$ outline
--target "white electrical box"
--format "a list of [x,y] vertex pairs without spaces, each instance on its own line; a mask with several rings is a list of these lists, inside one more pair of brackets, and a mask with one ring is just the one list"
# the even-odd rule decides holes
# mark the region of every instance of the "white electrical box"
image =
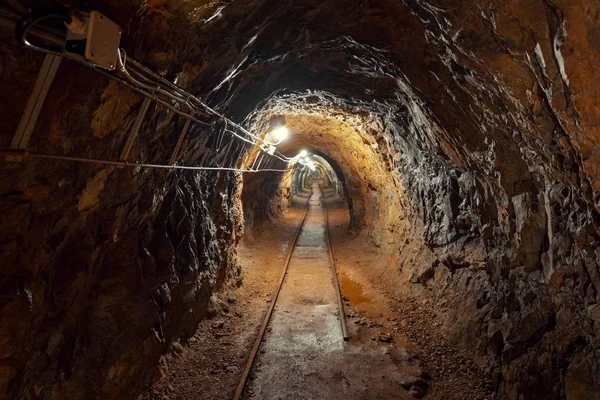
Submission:
[[121,27],[98,11],[91,11],[89,17],[87,29],[87,34],[85,52],[85,58],[99,67],[109,70],[113,70],[116,68],[118,53],[122,31]]

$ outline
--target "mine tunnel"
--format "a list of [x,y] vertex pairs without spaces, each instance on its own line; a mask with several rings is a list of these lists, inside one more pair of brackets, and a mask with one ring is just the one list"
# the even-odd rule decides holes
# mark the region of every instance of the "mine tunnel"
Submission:
[[600,238],[598,230],[600,203],[600,5],[595,0],[485,0],[474,2],[455,0],[129,0],[50,1],[4,0],[0,7],[0,399],[453,399],[600,400]]

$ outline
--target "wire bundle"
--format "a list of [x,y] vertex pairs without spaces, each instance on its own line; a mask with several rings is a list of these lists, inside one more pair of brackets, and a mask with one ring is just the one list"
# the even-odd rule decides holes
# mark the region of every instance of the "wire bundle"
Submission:
[[[61,37],[57,31],[38,25],[43,21],[53,19],[68,24],[72,22],[71,10],[63,5],[56,8],[31,11],[17,23],[15,32],[19,43],[26,47],[75,61],[108,77],[155,101],[170,110],[199,124],[219,130],[220,135],[224,132],[253,146],[262,143],[257,148],[267,156],[273,157],[285,163],[295,161],[279,153],[270,154],[267,150],[272,144],[259,137],[212,108],[203,101],[132,58],[128,58],[124,49],[118,49],[117,59],[118,73],[114,73],[98,66],[79,54],[67,51],[67,37]],[[30,43],[27,38],[28,33],[34,35],[54,44],[44,45]],[[209,122],[198,119],[200,115],[211,116],[217,121]],[[56,44],[62,42],[62,46]]]

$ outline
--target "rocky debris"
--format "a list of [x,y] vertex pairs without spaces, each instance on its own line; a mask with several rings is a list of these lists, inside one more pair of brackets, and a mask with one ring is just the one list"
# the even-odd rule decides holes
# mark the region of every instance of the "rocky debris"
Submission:
[[393,336],[387,333],[383,333],[378,335],[377,336],[377,340],[380,342],[388,343],[392,343],[393,341]]
[[171,351],[174,351],[175,353],[180,355],[183,354],[184,350],[183,346],[178,342],[176,342],[171,345]]
[[418,344],[420,349],[419,358],[429,371],[434,382],[435,392],[448,392],[448,398],[456,398],[458,387],[467,388],[472,392],[478,393],[478,398],[484,399],[491,398],[494,387],[493,383],[471,358],[465,356],[448,342],[440,330],[432,306],[428,303],[417,303],[413,300],[405,300],[398,299],[394,301],[399,317],[396,323],[400,332],[407,335],[411,340]]
[[212,322],[211,327],[214,329],[222,329],[224,326],[225,322],[223,320],[220,320]]
[[[355,319],[354,322],[357,325],[363,326],[369,328],[378,328],[383,326],[379,323],[379,322],[371,320],[365,317],[360,317],[362,318]],[[351,318],[355,318],[359,315],[357,314],[355,312]]]
[[424,379],[414,376],[410,376],[400,382],[400,386],[404,389],[408,391],[410,395],[414,398],[419,399],[423,398],[426,394],[429,387],[429,385]]
[[[172,398],[197,398],[197,390],[203,389],[204,393],[230,390],[244,360],[237,347],[231,347],[232,343],[223,341],[223,337],[230,332],[224,332],[229,326],[241,328],[245,321],[241,321],[234,315],[236,311],[241,311],[236,308],[227,316],[222,319],[213,320],[207,319],[201,322],[197,332],[188,341],[187,345],[177,345],[175,351],[163,357],[165,366],[164,372],[152,388],[141,396],[140,400],[151,400],[160,399],[165,396]],[[222,301],[227,299],[227,292],[217,295],[213,300],[213,313],[220,316],[219,308],[227,304],[233,307],[248,307],[243,303]],[[218,398],[215,393],[211,398]],[[192,388],[191,392],[187,391]]]
[[[380,286],[375,283],[370,289],[371,293],[376,293],[371,298],[381,302],[381,297],[387,298],[384,306],[373,309],[369,306],[355,306],[345,310],[353,315],[351,327],[355,329],[352,333],[351,345],[363,344],[363,351],[372,351],[376,349],[396,366],[402,377],[396,384],[412,396],[419,398],[425,396],[432,399],[457,400],[472,399],[482,400],[491,395],[493,387],[488,388],[485,374],[477,368],[474,362],[463,354],[457,346],[449,342],[442,332],[440,323],[432,309],[431,302],[424,302],[420,299],[390,298],[382,291]],[[369,281],[379,276],[378,267],[369,257],[361,260],[355,268],[356,275],[362,277],[361,284],[369,286]],[[336,230],[332,232],[333,247],[339,251],[342,265],[348,265],[347,260],[356,259],[356,254],[349,250],[346,242],[342,247],[340,242],[345,233]],[[380,326],[370,329],[365,326],[372,320]],[[454,364],[462,366],[455,369]]]

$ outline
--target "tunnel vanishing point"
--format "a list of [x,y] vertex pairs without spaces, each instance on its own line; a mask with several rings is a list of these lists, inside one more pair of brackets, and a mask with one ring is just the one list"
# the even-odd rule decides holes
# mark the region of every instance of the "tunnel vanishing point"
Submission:
[[594,0],[276,0],[130,0],[50,1],[5,0],[0,6],[0,399],[230,399],[237,394],[248,399],[600,399],[600,3]]

